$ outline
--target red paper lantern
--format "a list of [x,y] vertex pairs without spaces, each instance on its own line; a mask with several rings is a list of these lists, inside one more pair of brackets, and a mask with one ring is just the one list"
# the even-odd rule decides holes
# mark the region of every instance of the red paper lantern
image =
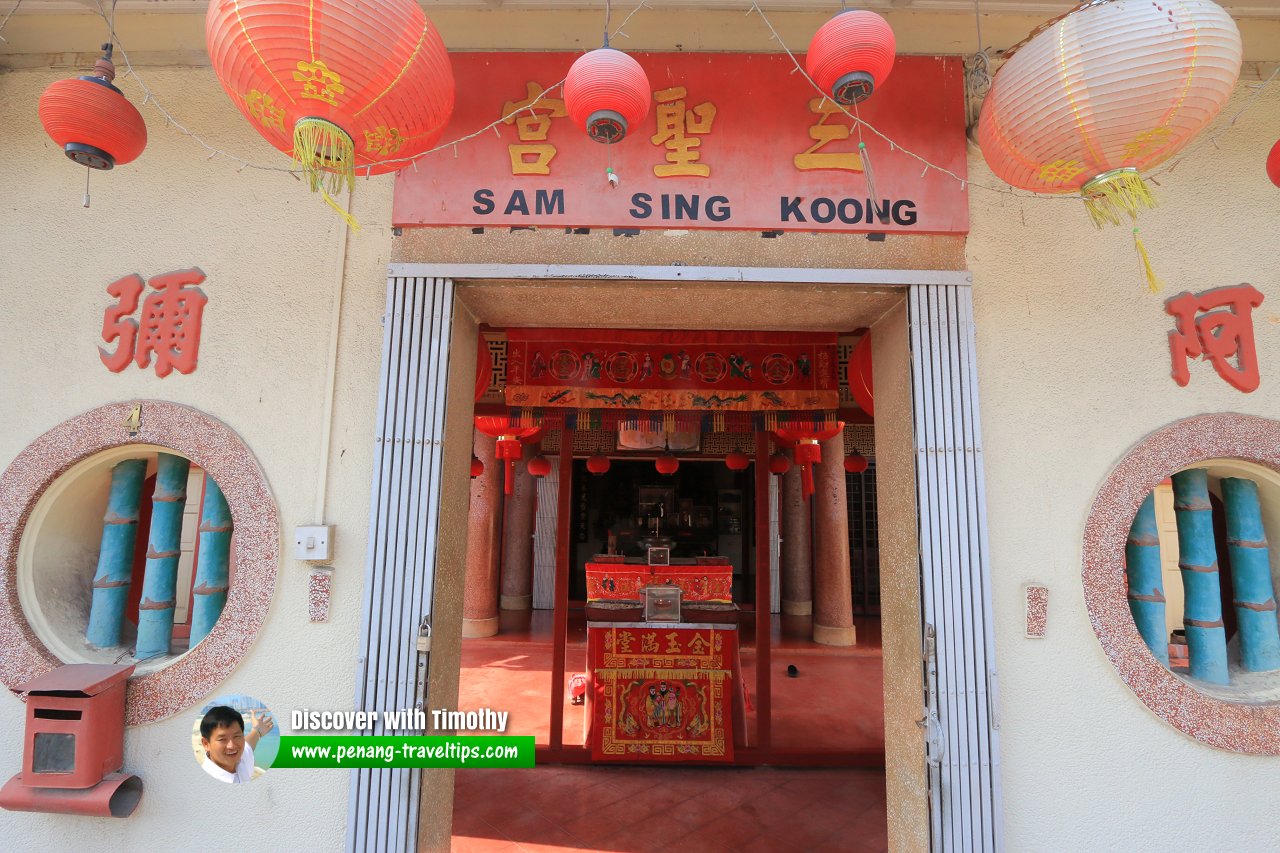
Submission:
[[622,140],[631,128],[638,126],[648,114],[652,92],[647,76],[637,61],[623,52],[606,47],[588,52],[574,61],[564,82],[564,97],[566,109],[572,121],[584,129],[594,141],[611,144]]
[[551,473],[551,464],[545,456],[537,455],[530,459],[527,466],[529,474],[536,477],[544,477]]
[[1236,24],[1225,10],[1209,0],[1176,3],[1130,2],[1082,4],[1034,33],[1000,68],[983,103],[977,137],[987,163],[996,176],[1015,187],[1046,194],[1081,194],[1095,225],[1120,224],[1156,202],[1140,173],[1170,159],[1215,119],[1232,94],[1241,68],[1242,41]]
[[1266,165],[1267,174],[1272,183],[1280,188],[1280,142],[1279,140],[1271,150]]
[[611,464],[609,457],[601,453],[596,453],[589,457],[586,461],[587,470],[592,474],[597,475],[602,475],[610,470]]
[[843,422],[836,422],[816,429],[796,426],[778,428],[775,433],[782,442],[793,444],[795,461],[802,469],[802,493],[807,496],[814,494],[814,484],[812,474],[812,465],[821,462],[821,451],[820,442],[834,437],[842,432],[844,427]]
[[871,332],[866,332],[854,348],[848,366],[848,384],[851,393],[860,408],[874,417],[873,373]]
[[844,105],[856,104],[871,96],[890,74],[895,60],[896,42],[892,29],[884,18],[873,12],[862,10],[850,10],[838,14],[820,27],[811,40],[806,58],[806,71],[824,93],[829,93],[837,103]]
[[772,455],[769,460],[769,469],[772,474],[777,475],[785,474],[790,468],[792,463],[788,457],[784,454],[779,452]]
[[663,475],[672,475],[679,469],[679,462],[678,458],[671,454],[664,454],[656,459],[655,464],[656,470]]
[[268,142],[291,157],[307,175],[312,190],[333,193],[352,185],[355,174],[379,174],[402,168],[406,160],[430,150],[444,130],[454,105],[454,79],[444,44],[417,2],[410,0],[212,0],[206,19],[206,43],[213,70],[241,113]]
[[746,454],[739,451],[733,451],[727,455],[725,462],[727,467],[731,470],[736,471],[746,470],[750,464],[750,459]]
[[473,455],[471,460],[470,473],[470,477],[473,479],[482,475],[485,470],[485,465],[481,460]]
[[506,462],[506,474],[504,482],[504,494],[511,494],[514,477],[514,463],[523,456],[522,444],[537,440],[542,435],[543,427],[512,427],[507,416],[475,416],[475,427],[481,432],[497,439],[494,456]]
[[867,470],[869,466],[869,460],[860,454],[855,453],[845,457],[844,463],[844,467],[847,472],[852,474],[861,473]]
[[38,114],[46,133],[61,147],[68,158],[90,168],[105,170],[134,161],[148,144],[146,126],[139,112],[113,84],[115,69],[111,60],[112,44],[103,44],[104,55],[95,62],[95,75],[57,81],[46,88],[39,99]]

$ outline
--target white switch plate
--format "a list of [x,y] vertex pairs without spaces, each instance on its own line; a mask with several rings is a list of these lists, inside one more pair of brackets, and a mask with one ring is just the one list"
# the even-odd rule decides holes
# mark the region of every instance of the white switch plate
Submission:
[[316,526],[300,526],[295,528],[295,559],[312,561],[327,560],[332,559],[333,525],[320,525]]

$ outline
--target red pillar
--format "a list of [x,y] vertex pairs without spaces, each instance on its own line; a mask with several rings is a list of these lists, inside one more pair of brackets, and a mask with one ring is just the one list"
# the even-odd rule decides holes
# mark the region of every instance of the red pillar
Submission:
[[538,479],[528,472],[528,462],[541,451],[537,443],[524,446],[522,458],[514,467],[513,492],[504,500],[504,513],[501,582],[499,607],[504,610],[526,611],[531,609],[532,593],[533,539]]
[[484,465],[484,473],[471,480],[466,571],[464,590],[462,637],[488,637],[498,633],[498,596],[501,511],[504,463],[496,458],[496,439],[476,430],[473,441],[473,453]]
[[780,573],[781,612],[785,615],[809,615],[813,612],[811,532],[809,502],[803,494],[800,467],[793,465],[782,477],[780,493],[781,559]]
[[855,634],[852,617],[850,562],[843,436],[839,434],[820,443],[822,462],[814,466],[815,489],[814,500],[815,528],[814,601],[813,640],[818,643],[839,646],[855,645]]

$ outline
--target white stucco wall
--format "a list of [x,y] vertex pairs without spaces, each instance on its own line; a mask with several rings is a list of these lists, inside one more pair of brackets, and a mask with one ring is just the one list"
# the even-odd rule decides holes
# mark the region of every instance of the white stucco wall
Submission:
[[[0,290],[6,319],[0,345],[0,462],[5,467],[32,440],[62,420],[109,401],[157,397],[197,408],[235,429],[257,457],[280,510],[284,554],[266,624],[241,666],[216,692],[252,694],[276,710],[284,731],[291,708],[351,708],[358,639],[372,440],[390,232],[390,177],[358,182],[353,207],[365,230],[347,238],[339,220],[319,198],[286,174],[259,172],[207,158],[203,150],[144,106],[151,141],[137,162],[91,178],[92,207],[81,208],[85,171],[65,159],[39,127],[36,100],[47,84],[71,73],[65,70],[0,74],[0,117],[7,153],[0,168]],[[247,786],[217,785],[192,761],[190,709],[178,716],[127,731],[125,768],[143,777],[147,790],[133,818],[117,820],[0,812],[0,846],[7,850],[339,849],[345,829],[348,776],[340,771],[276,770]],[[131,272],[150,275],[196,265],[206,273],[207,303],[197,371],[160,378],[133,365],[115,375],[100,363],[97,349],[109,283]],[[261,140],[236,111],[208,69],[146,68],[142,75],[164,105],[212,144],[257,163],[284,167],[289,161]],[[307,565],[292,559],[292,528],[321,520],[337,525],[330,622],[312,625],[307,615]],[[5,690],[0,693],[0,775],[6,780],[20,769],[25,706]],[[325,381],[334,297],[342,270],[346,269],[332,426],[324,421]],[[331,428],[324,519],[315,518],[323,434]],[[122,87],[140,105],[135,86]]]
[[[1103,478],[1136,442],[1165,423],[1205,412],[1237,412],[1280,418],[1280,190],[1267,181],[1263,163],[1280,127],[1280,89],[1273,84],[1230,133],[1194,152],[1155,189],[1163,206],[1140,216],[1142,235],[1166,289],[1154,296],[1143,285],[1129,227],[1094,230],[1080,202],[1017,199],[971,187],[973,229],[967,246],[974,286],[1001,695],[1004,803],[1009,851],[1117,850],[1275,850],[1274,793],[1280,789],[1280,759],[1232,754],[1201,744],[1161,721],[1121,682],[1089,625],[1081,580],[1082,537],[1087,514]],[[1190,385],[1182,389],[1171,380],[1166,297],[1249,282],[1267,297],[1253,316],[1263,385],[1253,394],[1238,393],[1202,361],[1192,364]],[[1047,637],[1024,639],[1022,585],[1035,581],[1050,587]],[[971,150],[971,176],[976,183],[996,184],[977,150]],[[1225,114],[1234,113],[1255,91],[1242,84]]]

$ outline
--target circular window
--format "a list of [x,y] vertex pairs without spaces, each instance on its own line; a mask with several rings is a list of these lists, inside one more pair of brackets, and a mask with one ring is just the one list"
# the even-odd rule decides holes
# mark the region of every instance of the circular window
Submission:
[[[1116,466],[1100,490],[1086,523],[1083,571],[1086,604],[1095,633],[1120,676],[1155,714],[1190,736],[1217,747],[1252,754],[1280,755],[1280,668],[1275,667],[1276,607],[1274,591],[1280,558],[1280,422],[1245,415],[1223,414],[1189,418],[1147,436]],[[1273,557],[1265,557],[1264,539]]]
[[230,674],[262,625],[273,589],[281,549],[276,509],[260,469],[242,441],[223,424],[189,408],[163,401],[102,406],[59,425],[28,446],[0,477],[0,648],[0,679],[10,689],[63,663],[136,663],[126,703],[127,724],[155,721],[194,705]]

